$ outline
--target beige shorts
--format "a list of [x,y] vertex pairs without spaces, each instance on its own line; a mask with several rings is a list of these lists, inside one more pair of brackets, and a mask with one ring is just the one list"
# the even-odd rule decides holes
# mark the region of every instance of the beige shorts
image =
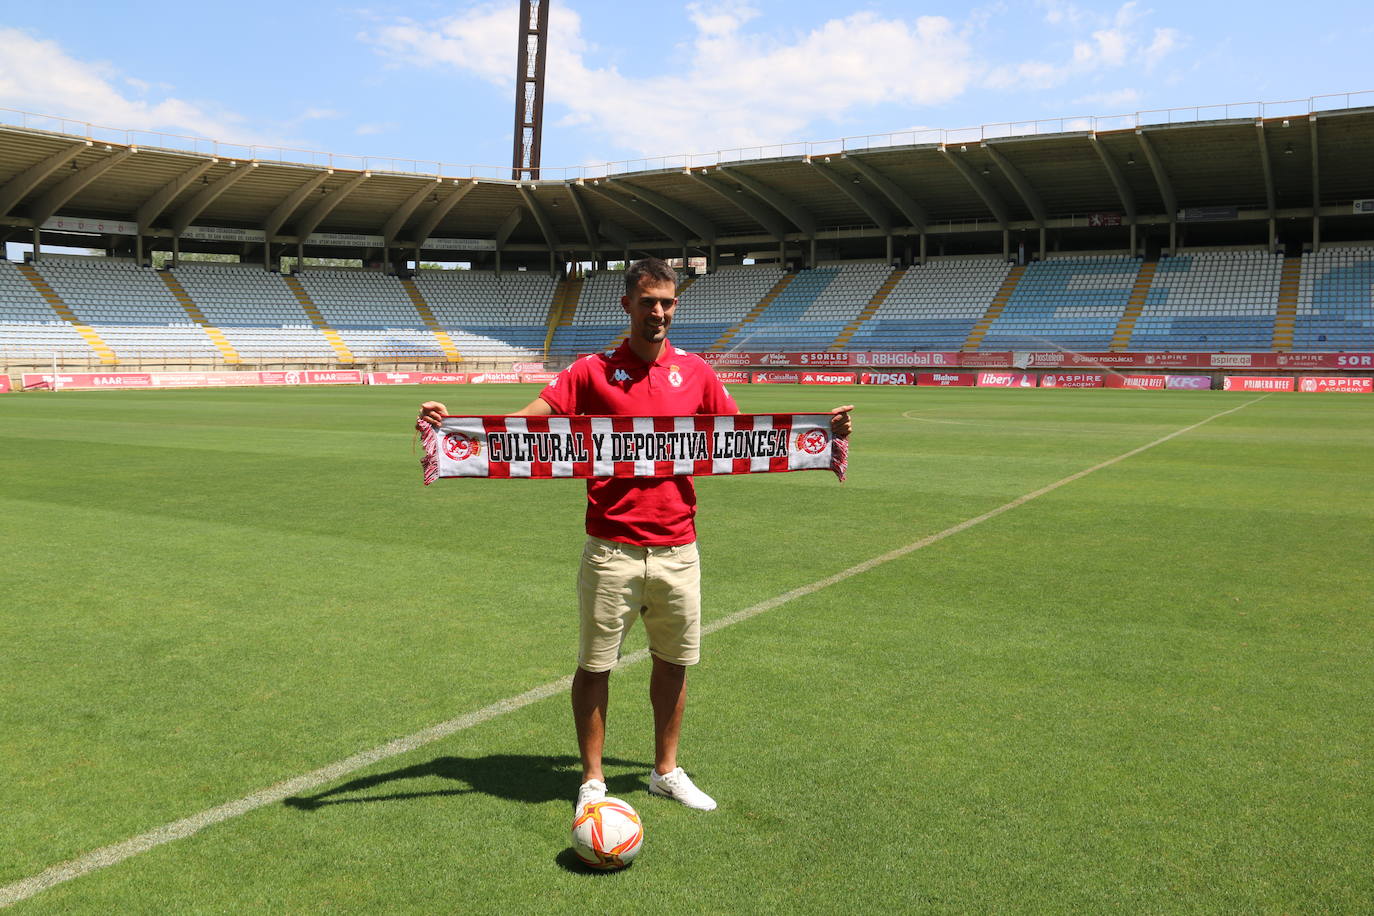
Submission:
[[696,542],[672,547],[641,547],[589,536],[585,546],[579,574],[580,621],[578,666],[588,671],[599,672],[611,670],[619,658],[622,642],[637,615],[643,618],[651,654],[668,662],[691,666],[699,661],[700,633],[700,575]]

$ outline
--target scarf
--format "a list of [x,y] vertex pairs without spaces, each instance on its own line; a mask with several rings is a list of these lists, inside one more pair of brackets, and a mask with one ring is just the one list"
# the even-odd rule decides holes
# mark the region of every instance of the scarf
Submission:
[[548,416],[540,417],[489,416],[445,417],[437,430],[424,420],[416,421],[425,454],[421,460],[425,486],[442,477],[530,478],[534,479],[575,478],[699,476],[831,469],[842,482],[847,472],[848,440],[831,438],[829,414],[761,414],[725,416],[697,415],[677,417]]

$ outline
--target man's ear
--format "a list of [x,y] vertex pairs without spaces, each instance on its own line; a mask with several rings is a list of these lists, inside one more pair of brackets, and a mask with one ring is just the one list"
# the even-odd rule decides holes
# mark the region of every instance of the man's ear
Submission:
[[631,300],[626,296],[621,296],[620,302],[624,311],[628,314],[631,312]]

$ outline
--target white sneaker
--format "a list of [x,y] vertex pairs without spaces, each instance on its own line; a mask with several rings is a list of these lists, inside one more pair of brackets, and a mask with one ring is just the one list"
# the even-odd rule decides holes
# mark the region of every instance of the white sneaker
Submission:
[[607,787],[603,781],[596,779],[590,779],[579,787],[575,808],[575,812],[580,812],[586,804],[607,797]]
[[649,782],[649,793],[674,799],[690,808],[706,811],[714,810],[717,806],[715,800],[699,789],[679,766],[667,774],[661,775],[651,770]]

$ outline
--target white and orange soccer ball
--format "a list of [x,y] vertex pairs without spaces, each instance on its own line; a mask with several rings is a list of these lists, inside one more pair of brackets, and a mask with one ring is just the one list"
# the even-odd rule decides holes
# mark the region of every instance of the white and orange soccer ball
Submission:
[[583,863],[592,868],[603,870],[612,870],[622,868],[630,864],[641,849],[644,836],[642,821],[636,811],[625,801],[612,797],[605,797],[588,803],[577,812],[572,825],[571,839],[574,852]]

